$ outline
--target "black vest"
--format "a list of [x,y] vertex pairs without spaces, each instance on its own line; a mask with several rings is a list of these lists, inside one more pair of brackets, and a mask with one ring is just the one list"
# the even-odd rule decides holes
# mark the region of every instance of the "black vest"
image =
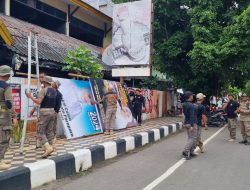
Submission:
[[43,100],[41,104],[40,108],[55,108],[56,103],[56,99],[57,93],[55,89],[53,88],[47,88],[47,92],[46,95]]

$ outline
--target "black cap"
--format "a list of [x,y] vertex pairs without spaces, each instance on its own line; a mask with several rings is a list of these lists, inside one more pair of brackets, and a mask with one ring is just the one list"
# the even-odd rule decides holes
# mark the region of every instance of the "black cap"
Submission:
[[185,99],[187,99],[191,96],[195,96],[194,95],[191,91],[187,91],[184,93]]

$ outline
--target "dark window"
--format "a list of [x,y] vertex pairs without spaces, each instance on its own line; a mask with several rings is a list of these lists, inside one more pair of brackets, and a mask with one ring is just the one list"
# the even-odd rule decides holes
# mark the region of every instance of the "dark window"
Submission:
[[41,2],[37,2],[36,7],[38,9],[42,11],[52,15],[56,17],[61,19],[66,20],[66,13],[46,4]]
[[4,1],[0,1],[0,12],[3,13],[5,12],[5,2]]
[[[61,33],[65,33],[65,20],[62,19],[57,17],[54,15],[38,9],[27,5],[16,0],[12,0],[11,2],[10,15],[17,18],[31,23],[48,29],[54,31]],[[56,9],[54,8],[52,9],[48,9],[51,10]]]
[[70,23],[70,36],[94,45],[101,47],[103,47],[103,43],[104,31],[91,25],[80,20],[74,17],[72,17]]

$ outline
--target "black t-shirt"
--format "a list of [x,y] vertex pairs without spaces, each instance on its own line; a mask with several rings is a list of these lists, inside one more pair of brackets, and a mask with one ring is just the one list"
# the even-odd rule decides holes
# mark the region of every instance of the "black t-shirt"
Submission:
[[196,103],[197,107],[197,124],[198,126],[202,126],[202,115],[205,115],[205,106],[199,103]]
[[232,119],[237,117],[237,114],[234,112],[238,109],[236,108],[239,108],[240,104],[238,102],[234,101],[230,101],[227,106],[226,110],[227,116],[228,118]]

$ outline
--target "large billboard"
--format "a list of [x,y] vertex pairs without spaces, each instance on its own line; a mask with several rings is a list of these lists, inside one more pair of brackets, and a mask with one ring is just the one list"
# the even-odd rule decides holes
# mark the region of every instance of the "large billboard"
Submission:
[[151,0],[141,0],[143,1],[127,2],[129,3],[117,4],[115,5],[113,11],[113,27],[112,42],[112,46],[113,66],[122,66],[129,65],[127,66],[144,65],[150,65],[151,28],[152,4]]

